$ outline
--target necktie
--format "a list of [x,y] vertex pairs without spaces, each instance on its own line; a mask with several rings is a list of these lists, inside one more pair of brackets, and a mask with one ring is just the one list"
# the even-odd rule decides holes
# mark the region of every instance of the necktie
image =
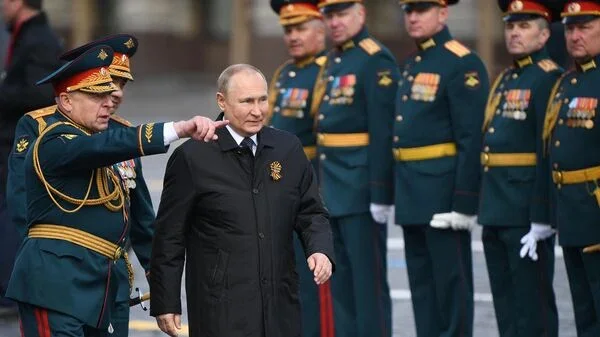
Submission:
[[254,142],[251,138],[247,137],[245,137],[242,141],[240,145],[240,147],[244,148],[248,148],[248,149],[253,155],[253,150]]

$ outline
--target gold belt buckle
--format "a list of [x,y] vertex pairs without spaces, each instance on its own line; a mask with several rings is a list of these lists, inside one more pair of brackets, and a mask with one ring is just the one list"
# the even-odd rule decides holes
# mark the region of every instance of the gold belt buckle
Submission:
[[560,171],[555,171],[554,173],[553,171],[554,180],[555,184],[562,184],[563,178],[562,172]]
[[114,258],[113,258],[115,261],[119,259],[123,256],[124,250],[120,247],[118,247],[115,252],[114,254]]
[[486,166],[488,165],[490,158],[489,154],[487,153],[483,153],[482,156],[483,165]]

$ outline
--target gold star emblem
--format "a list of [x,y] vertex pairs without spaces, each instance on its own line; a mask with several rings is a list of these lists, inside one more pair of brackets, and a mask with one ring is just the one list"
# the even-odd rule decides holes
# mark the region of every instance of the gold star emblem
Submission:
[[275,161],[270,164],[270,171],[271,169],[270,175],[273,180],[276,181],[280,180],[282,178],[281,174],[282,166],[278,161]]
[[126,42],[123,44],[129,49],[133,48],[134,46],[135,48],[135,44],[132,38],[131,38]]
[[98,55],[98,58],[102,59],[100,60],[105,60],[108,56],[108,54],[106,53],[104,49],[101,49]]

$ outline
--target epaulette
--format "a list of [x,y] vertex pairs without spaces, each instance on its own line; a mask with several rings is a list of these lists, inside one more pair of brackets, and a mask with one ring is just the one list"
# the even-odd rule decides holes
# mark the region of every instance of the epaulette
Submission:
[[118,123],[123,125],[127,127],[131,127],[132,125],[129,121],[118,115],[114,114],[112,116],[111,114],[111,119]]
[[463,57],[471,53],[470,49],[469,49],[457,40],[453,40],[446,42],[444,45],[446,49],[447,49],[456,55],[460,57]]
[[315,63],[320,66],[326,65],[325,64],[327,60],[327,56],[323,55],[323,56],[318,57],[315,59]]
[[555,62],[550,59],[545,59],[541,60],[537,63],[540,68],[546,72],[550,72],[559,68],[559,67]]
[[371,38],[365,38],[359,42],[359,46],[364,50],[370,55],[372,55],[380,51],[381,47]]
[[34,119],[39,119],[37,118],[43,117],[54,114],[57,108],[57,106],[56,105],[52,105],[47,107],[31,111],[25,114],[29,116]]

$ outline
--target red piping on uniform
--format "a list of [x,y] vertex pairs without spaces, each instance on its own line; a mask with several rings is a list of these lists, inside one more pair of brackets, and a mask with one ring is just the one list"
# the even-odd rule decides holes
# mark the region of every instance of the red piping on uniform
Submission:
[[14,49],[18,35],[24,22],[23,21],[15,23],[11,36],[10,42],[6,55],[5,64],[5,68],[8,68],[12,60]]
[[320,328],[320,337],[334,337],[334,324],[333,315],[332,300],[330,286],[330,281],[325,282],[325,283],[318,286],[318,292],[320,307]]
[[51,334],[51,332],[49,324],[48,313],[47,309],[41,309],[41,315],[43,323],[43,333],[44,331],[43,337],[52,337]]
[[105,293],[103,303],[100,314],[97,324],[97,327],[100,327],[100,324],[102,320],[106,306],[107,298],[110,285],[111,267],[111,262],[109,259],[108,266],[108,273],[107,277]]

